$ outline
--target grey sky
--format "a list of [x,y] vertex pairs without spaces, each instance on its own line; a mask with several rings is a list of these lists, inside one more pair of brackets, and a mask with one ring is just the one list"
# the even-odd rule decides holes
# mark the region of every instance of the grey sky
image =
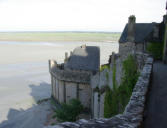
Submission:
[[162,18],[165,13],[165,8],[166,0],[0,0],[0,31],[122,31],[128,19],[128,16],[133,14],[136,15],[137,22],[161,22]]

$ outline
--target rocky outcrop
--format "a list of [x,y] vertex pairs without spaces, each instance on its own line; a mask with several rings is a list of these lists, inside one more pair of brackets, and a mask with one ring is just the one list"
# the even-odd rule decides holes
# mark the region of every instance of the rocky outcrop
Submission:
[[119,128],[137,128],[141,126],[143,121],[143,114],[145,106],[146,97],[147,91],[148,93],[148,88],[150,84],[152,71],[153,65],[153,58],[149,57],[148,57],[143,68],[136,84],[133,90],[133,92],[128,104],[127,105],[123,113],[124,114],[120,114],[108,119],[104,118],[97,119],[87,120],[82,119],[76,122],[67,122],[61,123],[57,125],[53,126],[48,126],[44,128],[112,128],[110,127]]

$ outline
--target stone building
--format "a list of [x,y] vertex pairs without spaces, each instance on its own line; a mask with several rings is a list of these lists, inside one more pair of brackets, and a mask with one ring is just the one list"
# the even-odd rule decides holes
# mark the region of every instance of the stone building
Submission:
[[[91,77],[92,96],[92,117],[95,118],[103,118],[104,116],[104,103],[106,92],[106,88],[109,88],[108,87],[112,90],[114,90],[115,85],[117,89],[119,87],[122,81],[122,77],[124,76],[123,70],[123,66],[122,64],[125,59],[127,59],[128,55],[132,55],[135,57],[137,65],[137,70],[140,72],[142,70],[146,60],[148,56],[145,53],[147,42],[153,42],[158,43],[163,41],[159,40],[162,39],[161,35],[162,29],[159,27],[163,24],[161,23],[136,23],[136,19],[135,16],[130,16],[129,19],[128,24],[126,24],[119,41],[119,52],[118,54],[112,53],[112,55],[110,55],[109,62],[108,64],[104,64],[109,67],[107,68],[102,71],[100,71]],[[115,81],[113,77],[113,76],[115,76]],[[114,81],[116,83],[114,86]]]
[[[122,62],[126,59],[129,54],[132,54],[136,58],[138,71],[142,70],[148,56],[145,52],[146,51],[147,43],[150,42],[160,43],[163,42],[164,22],[158,23],[136,23],[136,19],[135,16],[130,16],[129,19],[128,24],[126,24],[119,41],[119,54],[111,53],[108,64],[104,64],[109,67],[101,71],[99,70],[100,66],[100,48],[93,46],[88,46],[84,45],[80,47],[75,48],[71,54],[69,58],[66,52],[65,57],[65,62],[62,64],[57,64],[57,62],[53,60],[49,60],[49,66],[51,77],[52,93],[52,97],[54,97],[57,101],[67,103],[70,99],[75,98],[79,99],[84,106],[91,109],[92,118],[100,118],[104,117],[104,100],[107,88],[109,87],[113,91],[114,86],[119,87],[122,81],[123,73],[123,68]],[[113,83],[116,82],[116,84]]]
[[90,83],[92,74],[96,74],[96,72],[98,72],[100,64],[100,51],[99,47],[82,45],[84,46],[75,48],[73,52],[70,53],[72,54],[68,57],[67,52],[65,55],[65,62],[61,64],[57,64],[57,62],[53,60],[49,60],[49,69],[51,76],[52,93],[52,97],[61,103],[66,103],[71,99],[76,98],[74,99],[79,99],[83,105],[87,108],[91,108],[91,87]]
[[163,42],[163,34],[162,34],[164,30],[164,18],[163,21],[160,23],[154,23],[156,22],[148,23],[136,23],[136,17],[132,15],[131,17],[130,15],[128,22],[125,27],[120,38],[119,43],[119,53],[122,55],[124,55],[130,52],[135,52],[133,51],[140,52],[145,52],[146,50],[147,44],[148,42],[161,43]]

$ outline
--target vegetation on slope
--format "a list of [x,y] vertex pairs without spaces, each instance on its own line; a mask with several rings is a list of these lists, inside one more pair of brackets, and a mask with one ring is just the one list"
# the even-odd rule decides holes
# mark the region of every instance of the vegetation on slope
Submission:
[[117,86],[116,85],[116,68],[114,68],[113,73],[113,90],[112,90],[108,87],[107,91],[106,92],[104,103],[104,117],[107,118],[111,117],[119,113],[122,113],[130,98],[131,94],[133,90],[134,85],[135,85],[138,78],[139,74],[137,70],[137,64],[135,58],[131,55],[130,54],[124,62],[123,60],[123,70],[124,74],[122,80],[122,81],[119,87]]
[[151,54],[152,54],[155,59],[158,59],[156,60],[162,59],[163,51],[163,43],[153,42],[149,43],[148,42],[147,51]]
[[110,70],[110,65],[108,64],[104,64],[106,65],[101,65],[100,69],[100,73],[101,72],[106,69]]
[[80,101],[76,99],[71,99],[68,104],[64,103],[61,104],[61,107],[60,107],[55,110],[55,113],[54,118],[55,116],[58,120],[59,121],[63,121],[61,122],[68,121],[76,121],[77,117],[81,112],[83,109],[83,107]]

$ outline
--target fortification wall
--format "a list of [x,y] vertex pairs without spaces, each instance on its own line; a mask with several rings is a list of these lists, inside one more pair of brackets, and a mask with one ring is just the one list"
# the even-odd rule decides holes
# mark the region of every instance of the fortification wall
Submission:
[[[104,107],[105,95],[108,87],[112,90],[114,90],[114,85],[116,89],[117,88],[119,87],[122,81],[123,73],[123,61],[128,57],[126,56],[123,57],[118,54],[114,54],[114,52],[111,56],[111,61],[109,65],[109,68],[107,68],[102,71],[91,77],[91,86],[93,91],[92,94],[92,111],[93,109],[92,116],[94,118],[100,118],[104,117]],[[148,56],[148,54],[144,54],[140,52],[136,52],[136,53],[132,55],[136,58],[137,63],[139,72],[142,70]]]
[[113,82],[113,75],[114,67],[116,70],[115,75],[117,86],[119,86],[121,81],[122,71],[122,65],[120,59],[120,57],[114,54],[112,56],[112,61],[109,65],[109,70],[108,68],[103,70],[104,71],[99,72],[91,77],[91,86],[93,91],[92,94],[92,111],[93,109],[92,116],[94,118],[99,118],[104,117],[104,100],[106,92],[107,87],[108,87],[113,90],[114,87]]
[[90,82],[90,77],[92,74],[92,72],[90,71],[78,70],[64,69],[62,65],[58,65],[56,61],[52,60],[49,60],[49,70],[52,76],[57,78],[58,79],[63,81],[74,82],[78,83],[89,84]]
[[91,102],[91,89],[90,84],[86,84],[71,82],[64,81],[60,80],[55,77],[54,76],[53,81],[52,88],[53,86],[52,95],[54,98],[55,99],[61,103],[68,103],[70,99],[79,99],[84,106],[85,107],[90,108]]
[[90,77],[92,73],[93,72],[85,71],[76,71],[68,69],[69,70],[62,70],[58,68],[57,69],[56,67],[54,72],[52,71],[50,72],[52,76],[53,76],[60,80],[65,81],[74,82],[88,84],[90,83]]
[[[72,70],[68,69],[64,70],[63,65],[59,65],[55,62],[57,61],[50,60],[49,62],[49,66],[51,77],[52,95],[55,99],[61,103],[64,102],[64,103],[68,103],[70,99],[79,99],[84,106],[85,107],[90,108],[91,106],[91,93],[90,80],[91,72],[87,71],[80,71]],[[88,98],[85,98],[86,97]]]
[[133,54],[135,52],[139,52],[143,53],[145,49],[144,43],[145,42],[141,43],[128,42],[124,43],[119,43],[119,54],[120,54],[122,58],[127,56],[127,55],[132,53]]
[[58,124],[59,125],[44,127],[47,128],[67,128],[65,127],[72,128],[112,128],[110,127],[121,128],[123,127],[128,128],[136,128],[141,127],[143,119],[143,115],[145,104],[146,98],[146,94],[147,94],[151,79],[152,70],[153,64],[153,58],[149,57],[147,57],[145,64],[141,72],[137,82],[133,90],[133,92],[130,98],[130,100],[125,109],[123,113],[124,114],[120,114],[108,119],[104,118],[88,120],[82,119],[76,122],[66,122]]

